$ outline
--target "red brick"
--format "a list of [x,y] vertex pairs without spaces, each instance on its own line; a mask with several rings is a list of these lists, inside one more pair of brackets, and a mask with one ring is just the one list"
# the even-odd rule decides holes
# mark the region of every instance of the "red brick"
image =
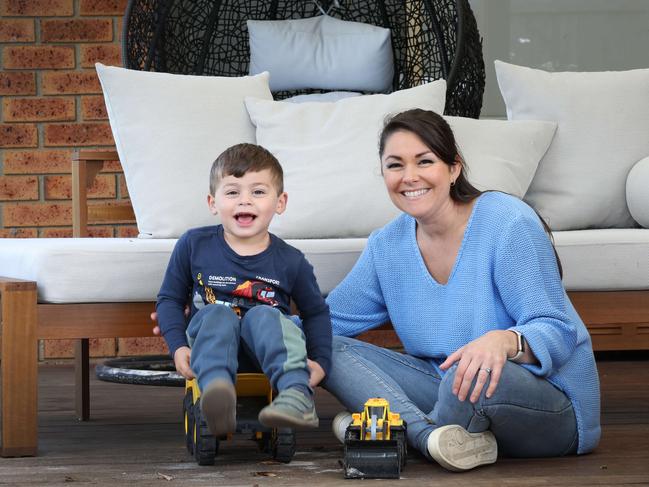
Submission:
[[37,16],[41,17],[52,16],[70,16],[74,14],[73,4],[74,0],[2,0],[0,3],[0,15],[11,16]]
[[[72,185],[71,176],[46,176],[44,184],[45,192],[45,198],[49,200],[67,199],[71,199],[72,195]],[[111,174],[101,174],[96,177],[88,191],[88,197],[96,199],[101,198],[115,198],[116,194],[115,176]]]
[[[44,340],[44,359],[51,359],[74,358],[74,348],[75,340],[64,339],[66,340]],[[100,339],[89,339],[91,357],[115,357],[115,338],[102,338]]]
[[102,170],[102,172],[122,172],[122,167],[118,159],[114,161],[105,161]]
[[127,1],[125,0],[80,0],[80,15],[84,16],[87,15],[108,15],[123,16],[125,12]]
[[45,146],[83,146],[106,145],[114,145],[111,129],[109,123],[81,123],[77,124],[46,124],[44,130]]
[[[71,238],[73,235],[73,231],[71,227],[59,227],[57,228],[45,228],[41,229],[40,237],[45,238]],[[98,238],[112,238],[114,235],[113,227],[109,226],[91,226],[88,227],[89,237]]]
[[3,114],[4,120],[10,122],[33,121],[68,121],[76,119],[76,111],[74,98],[57,97],[53,98],[39,97],[37,98],[10,98],[3,100]]
[[41,20],[41,37],[43,42],[88,42],[109,41],[113,40],[112,19],[51,19],[51,20]]
[[0,72],[0,95],[36,95],[36,80],[35,73],[31,72]]
[[114,237],[114,226],[96,226],[90,225],[88,228],[88,233],[90,237],[97,238],[110,238]]
[[126,226],[121,226],[117,227],[117,237],[124,238],[136,238],[139,233],[136,225],[128,225]]
[[83,120],[104,120],[108,119],[106,108],[103,96],[83,96],[81,99],[81,113]]
[[38,144],[38,139],[37,128],[35,124],[0,124],[0,148],[21,147],[36,147]]
[[33,42],[35,38],[34,20],[30,19],[9,19],[7,20],[0,20],[0,42]]
[[36,238],[38,235],[37,230],[33,228],[5,228],[0,230],[0,238]]
[[118,66],[122,66],[121,57],[121,47],[116,44],[97,44],[93,45],[80,45],[81,62],[81,66],[85,68],[93,68],[98,61],[106,65]]
[[35,176],[0,176],[0,201],[36,200],[39,198],[38,178]]
[[4,174],[35,174],[58,173],[71,173],[72,150],[36,150],[30,151],[6,150],[4,156]]
[[5,203],[2,208],[3,222],[5,227],[21,227],[44,226],[71,225],[72,221],[71,205],[68,203],[59,203],[55,204],[43,203],[21,203],[13,204]]
[[94,70],[90,71],[76,71],[54,72],[46,72],[42,73],[42,91],[44,95],[63,94],[92,94],[101,93],[101,87],[97,76]]
[[169,353],[166,345],[164,341],[161,337],[141,337],[137,338],[118,338],[118,356],[147,355],[165,354]]
[[3,67],[6,69],[62,69],[75,67],[75,58],[74,47],[70,46],[12,46],[4,48],[3,54],[4,58]]

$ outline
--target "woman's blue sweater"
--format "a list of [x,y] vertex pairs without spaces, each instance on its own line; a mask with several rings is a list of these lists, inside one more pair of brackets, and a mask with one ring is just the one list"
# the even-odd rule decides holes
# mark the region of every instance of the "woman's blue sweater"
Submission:
[[589,333],[573,307],[563,287],[552,246],[535,212],[522,201],[503,193],[487,192],[480,196],[473,209],[453,268],[446,284],[437,283],[427,269],[416,242],[416,220],[404,214],[370,236],[365,250],[348,276],[328,296],[334,335],[352,336],[390,321],[408,353],[415,356],[429,358],[442,375],[438,365],[455,350],[491,330],[514,328],[523,334],[539,365],[525,365],[532,373],[546,378],[569,397],[575,410],[579,436],[578,453],[587,453],[596,447],[600,437],[600,402],[598,377]]

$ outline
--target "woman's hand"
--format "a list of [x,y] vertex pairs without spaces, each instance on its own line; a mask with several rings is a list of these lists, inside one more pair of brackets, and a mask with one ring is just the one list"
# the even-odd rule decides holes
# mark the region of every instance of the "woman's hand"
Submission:
[[322,380],[325,376],[325,372],[318,362],[308,359],[307,360],[307,365],[310,371],[310,375],[309,384],[310,387],[315,388]]
[[158,324],[157,323],[157,312],[153,311],[150,315],[151,320],[154,322],[154,326],[152,329],[152,333],[157,336],[160,335],[160,328]]
[[177,349],[174,354],[174,363],[177,371],[186,379],[190,380],[196,377],[190,367],[190,363],[191,349],[186,346],[182,346]]
[[439,367],[443,370],[448,370],[454,363],[458,363],[452,390],[461,402],[466,399],[473,381],[477,376],[476,383],[469,399],[473,404],[477,401],[486,383],[490,379],[486,394],[487,398],[491,397],[496,390],[503,368],[508,356],[513,356],[517,349],[517,338],[513,332],[506,330],[493,330],[474,340],[451,354]]
[[[161,333],[160,327],[157,323],[157,313],[158,312],[154,311],[150,314],[150,319],[154,322],[154,326],[152,330],[153,335],[159,336]],[[186,305],[184,310],[185,318],[187,318],[188,317],[190,313],[190,309],[189,305]]]

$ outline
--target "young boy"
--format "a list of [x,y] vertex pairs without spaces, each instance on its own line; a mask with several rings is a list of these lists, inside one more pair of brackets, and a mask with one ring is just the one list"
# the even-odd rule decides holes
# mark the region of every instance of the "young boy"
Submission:
[[[180,237],[172,254],[158,297],[156,309],[159,325],[179,372],[186,378],[197,377],[201,394],[201,407],[212,435],[220,436],[236,430],[236,394],[234,386],[237,371],[252,366],[263,371],[278,394],[273,402],[259,412],[259,422],[270,427],[318,427],[318,419],[314,406],[312,389],[329,371],[331,356],[331,326],[328,307],[321,295],[311,266],[301,252],[270,233],[268,227],[274,215],[284,213],[288,196],[283,190],[283,171],[277,159],[263,147],[251,144],[238,144],[227,149],[215,160],[210,172],[210,191],[207,200],[211,213],[220,217],[221,225],[191,229]],[[289,316],[291,298],[300,310],[302,320]],[[191,307],[190,320],[187,326],[184,310],[189,301]]]

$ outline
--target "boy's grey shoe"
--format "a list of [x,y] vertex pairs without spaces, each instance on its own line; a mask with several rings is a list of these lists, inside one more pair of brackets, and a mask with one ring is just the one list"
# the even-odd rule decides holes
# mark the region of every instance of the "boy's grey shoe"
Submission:
[[497,458],[497,443],[493,434],[489,431],[477,433],[470,433],[458,425],[446,425],[433,430],[427,440],[427,448],[429,453],[437,463],[448,470],[457,471],[463,471],[472,469],[481,465],[494,463]]
[[231,382],[221,379],[216,379],[208,384],[202,394],[200,400],[201,411],[204,416],[210,431],[213,435],[219,437],[236,431],[236,391],[234,386]]
[[314,403],[312,398],[307,396],[299,390],[292,388],[281,391],[275,398],[272,403],[262,409],[259,414],[258,418],[261,424],[268,427],[309,427],[316,428],[319,424],[319,420],[316,413]]

